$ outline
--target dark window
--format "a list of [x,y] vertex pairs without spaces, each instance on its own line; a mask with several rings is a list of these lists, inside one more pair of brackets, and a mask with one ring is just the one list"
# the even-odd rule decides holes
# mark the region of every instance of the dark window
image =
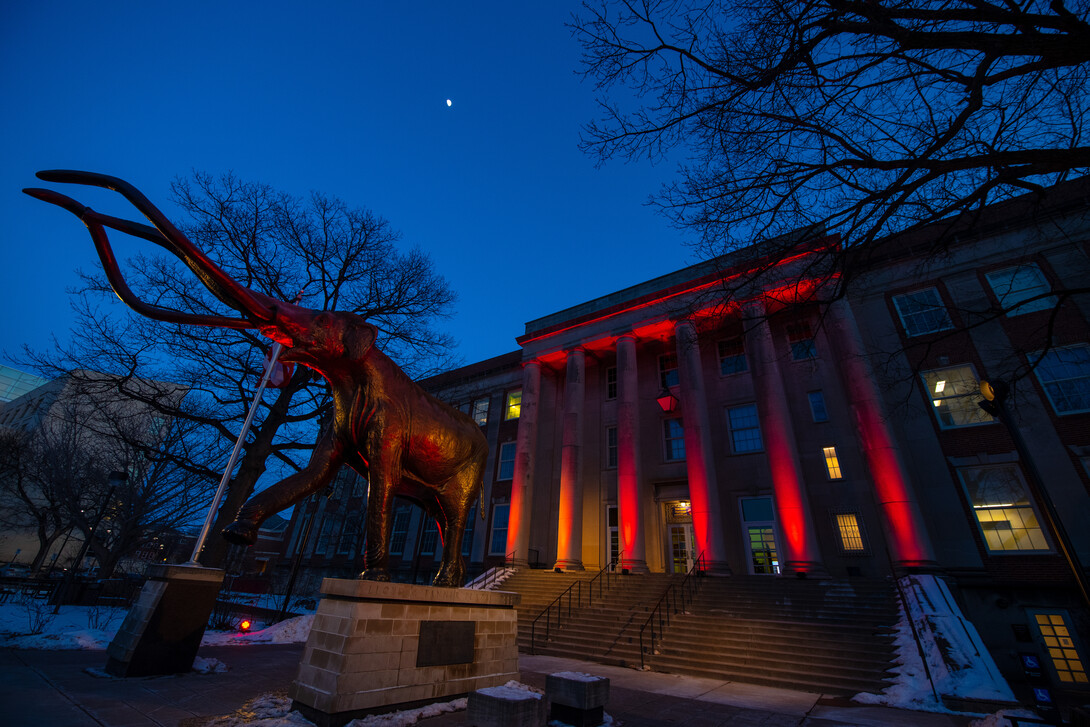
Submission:
[[673,419],[668,419],[664,421],[664,434],[665,456],[666,460],[671,461],[685,460],[684,429],[680,418]]
[[814,422],[824,422],[828,421],[828,415],[823,394],[824,393],[820,391],[808,393],[808,398],[811,410],[812,416]]
[[740,373],[748,370],[748,365],[745,355],[744,340],[740,337],[718,342],[718,353],[721,375],[726,375]]

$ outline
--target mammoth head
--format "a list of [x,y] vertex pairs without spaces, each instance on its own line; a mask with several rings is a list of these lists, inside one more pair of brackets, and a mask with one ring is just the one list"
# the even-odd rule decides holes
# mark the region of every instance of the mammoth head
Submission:
[[[135,187],[118,178],[90,172],[55,170],[39,172],[37,176],[46,181],[97,186],[117,191],[136,207],[155,227],[101,214],[64,195],[45,189],[24,189],[25,193],[68,210],[81,219],[89,230],[111,285],[122,301],[144,316],[168,322],[239,329],[254,329],[290,348],[280,357],[321,371],[336,367],[339,362],[361,361],[374,345],[377,332],[374,326],[352,313],[316,311],[281,301],[240,285],[213,262],[179,230]],[[122,276],[106,232],[107,227],[151,241],[179,257],[220,301],[241,314],[242,318],[190,314],[146,303],[135,296]]]
[[373,347],[377,336],[377,329],[358,316],[350,313],[333,311],[316,311],[289,304],[276,305],[274,319],[271,323],[260,327],[261,333],[287,347],[279,359],[298,363],[320,371],[328,371],[340,365],[358,362],[365,358]]

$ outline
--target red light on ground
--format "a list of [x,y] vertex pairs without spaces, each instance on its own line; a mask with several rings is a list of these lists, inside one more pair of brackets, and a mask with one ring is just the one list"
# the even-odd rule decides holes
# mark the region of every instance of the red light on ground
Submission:
[[240,630],[244,632],[250,630],[252,623],[250,620],[243,620],[240,624]]

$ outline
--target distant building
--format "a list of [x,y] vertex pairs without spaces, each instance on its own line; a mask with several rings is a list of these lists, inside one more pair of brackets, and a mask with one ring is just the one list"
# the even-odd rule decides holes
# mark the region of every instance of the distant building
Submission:
[[0,405],[18,398],[24,394],[47,383],[47,379],[0,364]]
[[[612,563],[631,572],[687,572],[698,558],[710,574],[877,580],[924,570],[944,575],[1006,676],[1018,677],[1020,652],[1040,654],[1062,688],[1084,689],[1090,619],[1060,545],[1029,485],[1028,469],[1006,428],[980,408],[979,380],[1020,374],[1011,407],[1080,561],[1090,559],[1090,351],[1090,183],[1085,178],[1050,190],[1041,201],[1029,196],[991,207],[938,258],[928,257],[936,226],[897,236],[880,256],[862,257],[850,298],[821,309],[807,300],[830,281],[806,269],[815,251],[840,242],[833,238],[801,240],[793,260],[775,264],[781,280],[726,302],[708,293],[764,264],[758,247],[677,271],[527,323],[517,351],[424,380],[423,387],[478,419],[491,446],[484,488],[484,520],[473,518],[465,552],[472,573],[508,559],[523,567],[598,570]],[[390,552],[396,578],[421,581],[433,572],[435,531],[416,508],[401,502],[395,512]],[[300,524],[335,508],[332,500],[296,509],[290,542],[299,543]],[[337,528],[316,523],[319,544]],[[360,548],[344,553],[358,568]]]

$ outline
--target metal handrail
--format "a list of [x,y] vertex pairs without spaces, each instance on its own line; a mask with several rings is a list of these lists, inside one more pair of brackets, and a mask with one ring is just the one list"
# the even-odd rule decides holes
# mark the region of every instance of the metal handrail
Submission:
[[[670,613],[677,613],[691,603],[697,587],[695,573],[703,574],[706,569],[703,551],[697,557],[681,583],[670,585],[652,610],[646,622],[641,626],[639,638],[640,648],[641,670],[645,667],[645,656],[644,640],[645,632],[650,625],[651,631],[649,648],[653,653],[656,640],[661,640],[664,627],[670,625]],[[657,619],[658,635],[656,636],[655,623]]]
[[886,553],[893,579],[901,601],[902,606],[921,660],[934,697],[940,706],[942,702],[935,684],[928,662],[927,654],[915,624],[907,597],[898,577],[891,554],[887,548]]
[[[582,580],[577,580],[548,605],[531,623],[531,640],[530,649],[531,655],[536,655],[536,634],[538,621],[544,616],[546,619],[544,639],[548,641],[551,628],[553,605],[557,606],[557,628],[559,628],[563,610],[562,599],[567,598],[567,616],[571,618],[572,602],[572,591],[575,590],[576,608],[582,607]],[[593,601],[593,588],[595,581],[598,581],[598,594],[601,599],[603,592],[603,583],[607,583],[610,575],[616,576],[618,574],[609,572],[623,560],[623,552],[618,554],[617,558],[612,560],[595,575],[588,583],[588,607]]]
[[483,573],[465,586],[467,588],[472,588],[478,590],[489,590],[491,585],[498,579],[500,575],[506,572],[509,568],[513,568],[514,555],[517,551],[513,550],[505,556],[502,565],[494,567]]

